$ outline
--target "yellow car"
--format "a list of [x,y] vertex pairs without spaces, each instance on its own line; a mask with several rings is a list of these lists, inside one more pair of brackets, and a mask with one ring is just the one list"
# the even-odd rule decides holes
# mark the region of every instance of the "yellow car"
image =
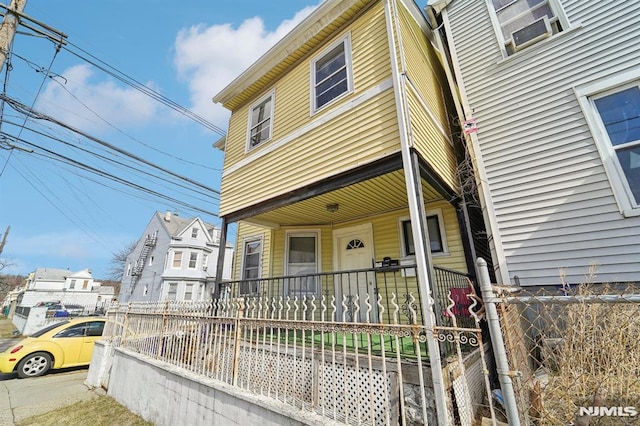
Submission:
[[39,376],[51,369],[55,369],[88,365],[91,360],[94,343],[101,338],[105,323],[105,318],[95,317],[82,317],[55,323],[43,329],[20,341],[6,351],[0,354],[0,373],[7,373],[17,372],[19,378],[34,377]]

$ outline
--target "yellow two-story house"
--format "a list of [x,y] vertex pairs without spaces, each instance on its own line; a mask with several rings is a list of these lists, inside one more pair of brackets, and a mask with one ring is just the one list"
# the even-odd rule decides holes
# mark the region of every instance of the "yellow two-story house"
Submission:
[[[232,111],[227,136],[215,145],[225,153],[221,187],[220,213],[225,239],[230,224],[237,224],[234,282],[223,284],[223,291],[234,296],[336,297],[337,319],[372,321],[380,320],[377,300],[386,307],[393,300],[406,309],[410,304],[420,312],[420,301],[411,301],[409,295],[433,291],[437,301],[436,313],[442,312],[446,292],[452,287],[467,287],[465,275],[473,271],[474,235],[466,215],[457,168],[463,149],[459,140],[459,130],[451,126],[455,112],[439,57],[430,40],[427,22],[413,0],[327,0],[270,50],[212,99]],[[374,305],[367,314],[367,303]]]

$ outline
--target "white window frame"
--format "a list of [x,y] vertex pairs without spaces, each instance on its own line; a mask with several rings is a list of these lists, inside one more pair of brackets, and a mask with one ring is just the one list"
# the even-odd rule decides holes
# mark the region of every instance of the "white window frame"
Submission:
[[[321,270],[321,230],[317,229],[298,229],[294,230],[289,230],[285,231],[285,248],[284,271],[285,276],[294,275],[289,269],[290,262],[289,261],[290,236],[299,237],[309,237],[313,236],[315,239],[315,255],[316,259],[315,266],[315,273],[319,273]],[[319,282],[316,279],[315,286],[315,291],[304,293],[309,295],[316,294],[320,294]],[[298,292],[299,296],[302,293]]]
[[188,269],[196,269],[199,255],[198,252],[195,252],[191,251],[189,255]]
[[[351,34],[347,33],[345,36],[331,44],[315,57],[310,64],[310,110],[311,116],[317,112],[327,108],[354,91],[353,70],[351,43]],[[345,59],[345,63],[347,75],[347,90],[320,107],[317,107],[316,99],[316,63],[321,60],[335,48],[340,44],[344,44]]]
[[595,98],[614,93],[633,86],[640,86],[640,69],[636,68],[613,74],[575,86],[574,91],[580,106],[583,112],[601,158],[617,204],[620,212],[626,217],[640,216],[640,206],[636,202],[626,177],[618,161],[616,153],[593,101]]
[[[449,256],[450,254],[448,246],[446,230],[443,213],[441,208],[437,208],[426,211],[426,218],[436,216],[438,221],[438,225],[440,233],[442,247],[442,251],[436,252],[431,251],[432,257],[438,257]],[[398,232],[402,259],[411,259],[415,258],[415,254],[406,254],[405,237],[403,226],[403,222],[412,220],[409,216],[403,216],[398,218]]]
[[[166,300],[178,300],[178,296],[179,284],[178,282],[168,282],[167,285],[167,291],[165,299]],[[175,298],[171,299],[169,297],[169,295],[172,294],[172,290],[171,292],[172,287],[175,288],[175,292],[173,292]]]
[[[193,298],[194,294],[195,284],[197,283],[191,282],[185,282],[185,288],[184,293],[183,300],[188,301],[196,300]],[[189,295],[189,298],[187,298],[187,295]]]
[[[273,90],[251,105],[248,111],[247,130],[247,134],[245,152],[248,152],[261,146],[268,142],[272,139],[273,133],[275,102],[275,90]],[[252,146],[251,143],[251,130],[261,123],[252,123],[253,110],[255,109],[264,103],[269,97],[270,99],[269,103],[271,104],[269,117],[270,123],[268,134],[268,137],[257,144]],[[266,117],[262,122],[267,121]]]
[[199,229],[197,227],[193,227],[192,230],[191,234],[191,238],[196,238],[198,237],[198,233]]
[[[248,243],[260,241],[260,253],[258,265],[258,277],[254,279],[260,281],[262,274],[262,263],[264,251],[264,240],[263,236],[253,236],[244,238],[242,242],[242,247],[240,263],[240,273],[242,281],[248,280],[245,276],[245,269],[246,247]],[[260,293],[258,288],[255,292],[240,292],[241,289],[239,287],[239,295],[256,295]]]
[[[536,44],[543,40],[536,40],[524,45],[517,50],[516,50],[511,39],[505,39],[499,19],[492,0],[485,0],[486,4],[492,23],[503,57],[507,57],[512,56]],[[552,38],[557,35],[567,32],[570,28],[570,24],[560,1],[556,0],[546,0],[554,14],[556,15],[554,19],[559,21],[562,30],[556,34],[551,34],[546,38]],[[512,44],[514,52],[510,53],[507,49],[507,45]]]
[[[183,251],[177,250],[179,251],[173,251],[172,253],[172,257],[171,268],[174,269],[181,269],[182,267],[183,255]],[[175,266],[176,260],[176,255],[177,253],[181,253],[180,254],[179,266]]]

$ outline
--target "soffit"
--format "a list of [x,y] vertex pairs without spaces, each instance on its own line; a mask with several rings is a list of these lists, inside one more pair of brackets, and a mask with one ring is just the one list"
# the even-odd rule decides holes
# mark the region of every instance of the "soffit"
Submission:
[[[291,226],[318,225],[325,225],[346,222],[407,208],[408,204],[403,170],[399,170],[311,198],[245,219],[246,221],[264,225]],[[423,180],[422,186],[425,202],[443,199],[440,195]],[[335,213],[327,211],[327,204],[338,204],[338,209]]]
[[378,0],[327,0],[280,41],[255,62],[251,66],[213,98],[214,102],[221,103],[228,109],[232,111],[242,104],[260,93],[287,72],[301,60],[334,35],[350,21],[369,5],[374,3]]

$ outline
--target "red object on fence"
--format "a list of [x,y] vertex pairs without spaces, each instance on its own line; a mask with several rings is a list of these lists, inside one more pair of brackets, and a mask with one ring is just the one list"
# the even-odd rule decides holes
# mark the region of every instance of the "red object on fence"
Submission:
[[[470,295],[472,292],[469,287],[464,287],[462,288],[451,288],[450,291],[451,298],[454,301],[455,305],[451,308],[451,312],[456,316],[470,316],[469,309],[473,301],[466,295]],[[447,316],[449,312],[445,311],[445,316]]]

